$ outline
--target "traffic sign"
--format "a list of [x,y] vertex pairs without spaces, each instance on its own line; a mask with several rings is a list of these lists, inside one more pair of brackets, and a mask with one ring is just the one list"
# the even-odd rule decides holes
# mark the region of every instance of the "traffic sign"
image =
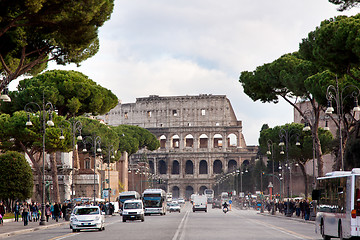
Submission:
[[232,204],[232,200],[229,200],[229,204]]

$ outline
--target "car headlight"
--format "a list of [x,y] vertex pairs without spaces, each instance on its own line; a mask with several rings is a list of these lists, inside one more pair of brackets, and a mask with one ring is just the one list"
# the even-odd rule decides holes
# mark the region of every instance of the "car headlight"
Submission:
[[72,222],[78,222],[78,219],[75,217],[73,217],[72,220]]
[[95,218],[95,222],[96,221],[100,220],[100,216],[96,216]]

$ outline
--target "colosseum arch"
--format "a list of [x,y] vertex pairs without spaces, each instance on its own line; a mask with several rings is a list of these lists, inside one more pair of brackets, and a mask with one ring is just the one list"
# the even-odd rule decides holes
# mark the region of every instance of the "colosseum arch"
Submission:
[[180,139],[178,135],[173,135],[171,139],[172,148],[179,148],[180,146]]
[[184,140],[185,142],[185,147],[193,148],[194,146],[194,139],[193,135],[189,134],[187,135],[186,135]]
[[222,167],[223,169],[222,162],[219,160],[215,160],[213,164],[213,173],[215,174],[219,174],[223,172],[223,171]]
[[223,139],[222,135],[218,134],[215,134],[213,138],[213,147],[215,148],[219,148],[223,146]]
[[190,199],[191,195],[194,194],[194,190],[192,186],[187,186],[185,190],[185,197],[186,199]]
[[154,164],[153,160],[149,160],[149,163],[150,173],[154,174],[155,172]]
[[162,149],[166,148],[166,136],[165,135],[161,135],[159,139],[160,144],[160,148]]
[[167,165],[165,161],[164,160],[160,160],[158,163],[158,166],[159,174],[167,174]]
[[230,147],[237,147],[238,145],[238,139],[236,134],[232,133],[230,134],[229,134],[227,138],[229,148]]
[[185,166],[185,174],[194,174],[194,166],[192,161],[191,160],[187,160]]
[[173,186],[172,189],[171,193],[172,191],[172,197],[175,198],[179,198],[180,196],[180,191],[179,187],[175,186]]
[[232,172],[232,171],[236,170],[237,166],[237,162],[234,160],[232,159],[228,161],[228,172]]
[[198,191],[199,194],[204,195],[204,191],[208,188],[205,186],[201,186],[199,189],[199,193]]
[[208,165],[206,160],[201,160],[199,164],[199,174],[208,174]]
[[208,136],[205,134],[201,134],[199,138],[199,148],[208,148]]
[[175,159],[172,163],[171,175],[172,174],[180,174],[180,166],[178,161],[176,160]]

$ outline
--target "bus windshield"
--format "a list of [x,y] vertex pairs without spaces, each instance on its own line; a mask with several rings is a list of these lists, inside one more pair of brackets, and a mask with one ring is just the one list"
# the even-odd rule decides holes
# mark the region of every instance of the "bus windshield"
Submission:
[[148,197],[144,196],[143,200],[145,208],[146,207],[162,207],[162,198],[158,196],[156,197]]
[[120,196],[119,199],[121,202],[125,202],[126,200],[135,199],[135,195],[128,195],[124,196]]
[[359,216],[360,216],[360,176],[356,175],[358,176],[355,176],[355,192],[354,197],[355,197],[354,201],[355,207],[354,205],[354,209],[356,209],[356,215]]

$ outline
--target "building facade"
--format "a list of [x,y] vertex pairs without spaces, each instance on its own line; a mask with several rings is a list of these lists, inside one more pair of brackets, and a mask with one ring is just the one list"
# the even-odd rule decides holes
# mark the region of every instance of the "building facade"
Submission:
[[[253,159],[258,151],[256,146],[247,146],[242,131],[242,122],[237,120],[229,99],[224,95],[213,95],[203,94],[195,96],[179,96],[163,97],[155,95],[142,98],[137,98],[135,103],[119,104],[107,114],[100,117],[109,125],[116,126],[121,124],[134,125],[147,129],[155,135],[160,143],[160,148],[153,152],[142,150],[129,157],[129,166],[136,166],[140,162],[146,162],[149,170],[147,177],[140,181],[140,185],[145,182],[144,186],[160,187],[173,194],[173,197],[182,197],[189,198],[192,193],[202,193],[205,189],[214,187],[216,177],[224,173],[235,171],[243,161]],[[129,183],[129,190],[136,187]]]

